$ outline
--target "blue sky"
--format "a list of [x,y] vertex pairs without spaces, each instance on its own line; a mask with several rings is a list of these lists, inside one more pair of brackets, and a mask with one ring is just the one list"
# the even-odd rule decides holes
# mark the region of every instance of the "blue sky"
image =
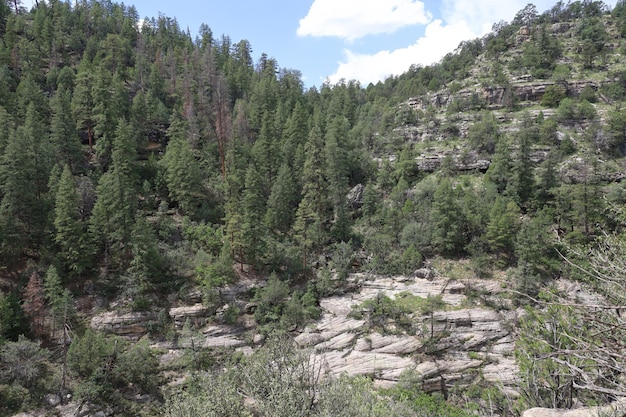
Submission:
[[[251,44],[255,60],[264,52],[277,61],[280,67],[301,70],[305,86],[319,86],[328,78],[333,84],[341,79],[355,79],[366,85],[407,71],[411,64],[427,65],[436,62],[447,53],[453,51],[461,41],[476,38],[488,33],[494,22],[511,21],[517,12],[528,4],[528,0],[318,0],[126,0],[125,5],[135,5],[140,17],[157,17],[159,13],[175,18],[183,29],[189,28],[194,38],[201,23],[207,23],[216,38],[226,33],[234,43],[246,38]],[[554,5],[557,0],[538,0],[533,2],[540,13]],[[615,0],[605,1],[612,8]],[[23,0],[27,7],[33,0]]]

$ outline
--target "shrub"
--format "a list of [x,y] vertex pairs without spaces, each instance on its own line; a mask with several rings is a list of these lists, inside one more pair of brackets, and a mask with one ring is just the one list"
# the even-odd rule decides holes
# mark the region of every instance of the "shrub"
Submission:
[[547,87],[541,101],[541,105],[548,107],[557,107],[566,96],[566,90],[564,86],[559,84],[554,84]]

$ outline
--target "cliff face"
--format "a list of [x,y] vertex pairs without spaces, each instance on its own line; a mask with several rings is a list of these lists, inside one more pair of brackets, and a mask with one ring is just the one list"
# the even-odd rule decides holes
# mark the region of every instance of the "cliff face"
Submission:
[[[429,269],[417,270],[414,275],[389,277],[353,273],[348,279],[353,292],[324,298],[320,303],[322,313],[320,318],[303,329],[292,331],[295,343],[309,350],[326,375],[338,376],[342,374],[370,376],[381,388],[396,384],[405,370],[413,371],[424,392],[445,392],[454,387],[466,387],[481,381],[502,386],[512,397],[517,395],[517,368],[513,357],[516,323],[522,312],[512,307],[504,298],[500,284],[490,280],[468,280],[460,281],[441,276]],[[247,312],[236,325],[227,325],[211,317],[211,312],[201,304],[170,308],[169,315],[173,319],[177,336],[170,342],[154,342],[153,347],[162,353],[161,364],[165,370],[191,347],[212,349],[221,348],[237,349],[247,355],[264,340],[257,328],[251,313],[253,309],[245,299],[245,287],[231,293],[242,310]],[[116,334],[135,340],[146,336],[155,313],[124,313],[108,312],[92,317],[91,327],[97,330]],[[394,301],[413,296],[417,302],[440,296],[442,301],[435,310],[428,312],[417,310],[408,312],[401,317],[375,318],[367,306],[384,296]],[[474,298],[477,293],[483,294],[485,298],[507,306],[499,312],[486,307]],[[190,328],[195,336],[189,335]]]
[[447,90],[429,94],[423,97],[413,97],[408,99],[407,104],[414,110],[425,110],[430,106],[437,108],[448,107],[456,101],[466,102],[476,100],[492,110],[497,110],[507,107],[507,93],[511,92],[518,103],[531,105],[535,102],[540,102],[544,95],[547,88],[557,84],[563,86],[568,97],[574,98],[579,96],[585,87],[589,87],[597,92],[602,85],[610,83],[610,80],[599,82],[588,80],[580,80],[567,82],[543,81],[532,82],[532,77],[528,76],[514,81],[510,86],[480,86],[473,88],[467,88],[454,93]]

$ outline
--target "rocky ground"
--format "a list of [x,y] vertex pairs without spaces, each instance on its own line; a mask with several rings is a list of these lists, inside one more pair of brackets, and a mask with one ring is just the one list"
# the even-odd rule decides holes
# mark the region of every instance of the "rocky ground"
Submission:
[[[405,371],[412,370],[411,379],[427,392],[462,392],[470,387],[498,387],[510,400],[518,396],[518,370],[514,356],[517,323],[525,310],[514,307],[502,281],[496,278],[484,279],[472,278],[452,279],[431,269],[423,269],[410,276],[387,277],[368,274],[351,274],[346,287],[353,291],[321,299],[320,305],[322,312],[318,320],[292,333],[297,344],[311,352],[312,363],[317,364],[325,375],[365,375],[372,378],[378,387],[388,387],[397,383]],[[260,284],[257,280],[245,279],[227,290],[227,296],[237,302],[244,313],[235,326],[224,324],[200,300],[200,296],[188,297],[189,305],[179,305],[168,310],[172,331],[166,340],[152,341],[152,346],[160,356],[160,364],[170,384],[182,383],[186,376],[180,366],[190,348],[215,349],[216,355],[234,350],[248,356],[263,340],[263,336],[257,332],[253,314],[254,306],[246,298],[252,288]],[[111,310],[93,315],[89,325],[96,330],[121,336],[133,341],[149,338],[151,329],[160,319],[158,312],[130,312]],[[407,299],[420,301],[413,310],[404,310],[401,317],[372,320],[372,301],[386,297],[391,300]],[[578,284],[561,280],[556,287],[561,293],[584,302],[598,302],[594,294],[588,293]],[[49,402],[63,416],[75,415],[79,404],[55,405],[52,398]],[[561,416],[555,410],[533,409],[528,417]],[[78,414],[86,416],[107,415],[101,411],[93,415],[87,407]],[[436,300],[432,307],[424,310],[422,301]],[[44,416],[44,412],[21,414],[20,417]]]
[[[351,274],[353,292],[326,298],[320,302],[322,313],[320,319],[293,335],[299,346],[310,349],[315,360],[327,374],[369,375],[381,386],[388,386],[397,382],[406,369],[415,370],[425,391],[445,391],[454,387],[486,381],[503,387],[515,396],[517,370],[513,356],[515,323],[522,312],[511,307],[502,296],[503,289],[496,280],[469,280],[462,282],[422,271],[418,275],[427,277],[409,276],[389,277],[361,274]],[[251,314],[239,322],[248,324],[232,326],[216,323],[207,319],[208,309],[200,303],[187,306],[179,306],[169,310],[169,315],[180,334],[186,321],[195,327],[193,339],[181,334],[173,340],[153,344],[162,354],[161,363],[165,366],[179,358],[190,345],[207,348],[235,348],[249,354],[262,337],[254,332]],[[431,313],[409,312],[402,327],[390,319],[381,325],[374,325],[360,307],[364,302],[384,295],[392,299],[409,295],[422,298],[440,296],[444,303]],[[94,329],[117,334],[135,341],[142,337],[156,318],[155,313],[127,313],[105,312],[93,317],[90,324]],[[499,305],[498,311],[487,307],[485,303]],[[245,286],[232,294],[245,293]]]

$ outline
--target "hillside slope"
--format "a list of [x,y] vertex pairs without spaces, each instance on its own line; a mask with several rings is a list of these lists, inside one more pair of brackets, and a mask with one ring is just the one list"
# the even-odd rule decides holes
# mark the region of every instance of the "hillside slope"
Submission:
[[[471,404],[479,415],[513,415],[533,406],[564,408],[610,402],[624,395],[624,244],[626,153],[626,5],[620,1],[611,11],[600,1],[561,3],[541,14],[530,4],[509,23],[499,22],[486,37],[464,43],[434,66],[410,68],[405,74],[365,87],[353,81],[304,90],[299,71],[282,67],[265,53],[254,61],[250,41],[215,38],[206,26],[195,40],[165,15],[140,24],[135,8],[111,2],[40,2],[31,12],[0,3],[0,405],[0,416],[30,410],[83,408],[92,414],[176,416],[184,407],[232,406],[233,415],[301,412],[305,415],[326,415],[353,394],[383,415],[466,415],[457,407]],[[365,415],[355,402],[345,406],[347,414]],[[276,399],[258,387],[266,379],[277,395]],[[316,379],[345,373],[358,379]],[[299,348],[274,343],[286,337]],[[279,378],[275,363],[291,378]]]

